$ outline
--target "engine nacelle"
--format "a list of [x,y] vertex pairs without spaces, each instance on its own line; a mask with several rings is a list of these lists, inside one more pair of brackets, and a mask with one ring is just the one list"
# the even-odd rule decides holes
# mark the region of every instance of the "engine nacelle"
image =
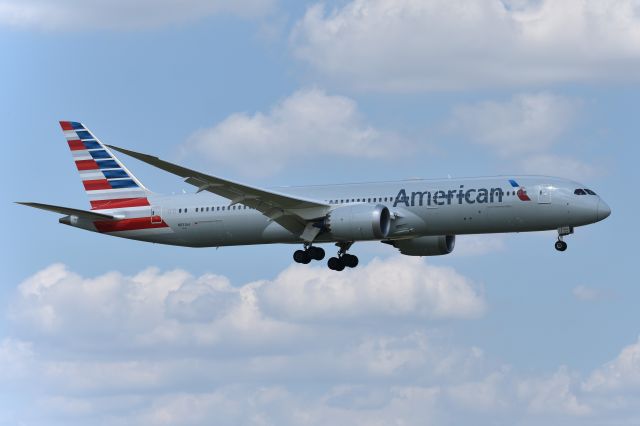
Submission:
[[418,237],[410,239],[393,241],[392,245],[400,250],[401,254],[412,256],[432,256],[449,254],[453,251],[455,244],[455,235],[446,235],[442,236],[428,236]]
[[364,240],[373,240],[386,238],[389,232],[391,224],[391,216],[388,208],[382,205],[347,205],[332,210],[327,216],[325,220],[325,225],[328,231],[337,239],[341,239],[349,241]]

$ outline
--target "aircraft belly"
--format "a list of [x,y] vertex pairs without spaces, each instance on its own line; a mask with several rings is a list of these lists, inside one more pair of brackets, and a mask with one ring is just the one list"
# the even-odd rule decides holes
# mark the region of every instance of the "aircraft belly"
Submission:
[[558,212],[551,204],[513,204],[509,204],[480,206],[481,205],[443,206],[436,208],[418,208],[416,213],[422,217],[426,226],[426,231],[421,233],[428,235],[466,234],[532,231],[554,229],[562,225],[563,221]]
[[470,233],[495,232],[497,231],[486,231],[487,227],[487,217],[486,208],[478,206],[458,205],[453,206],[443,206],[436,208],[420,208],[419,212],[424,222],[426,231],[421,234],[430,235],[465,234]]
[[258,214],[250,214],[223,218],[217,222],[210,222],[197,231],[197,240],[199,245],[204,246],[221,246],[244,245],[271,243],[292,242],[298,241],[298,238],[282,227],[274,222],[269,222],[267,218]]

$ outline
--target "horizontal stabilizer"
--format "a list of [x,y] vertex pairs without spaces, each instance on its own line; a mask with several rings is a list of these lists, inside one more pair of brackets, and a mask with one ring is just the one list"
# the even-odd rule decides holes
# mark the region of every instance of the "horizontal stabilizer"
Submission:
[[111,215],[99,213],[92,212],[84,210],[71,208],[52,205],[38,203],[28,202],[15,202],[18,204],[49,211],[72,216],[76,216],[80,218],[84,218],[90,220],[116,220],[119,219]]

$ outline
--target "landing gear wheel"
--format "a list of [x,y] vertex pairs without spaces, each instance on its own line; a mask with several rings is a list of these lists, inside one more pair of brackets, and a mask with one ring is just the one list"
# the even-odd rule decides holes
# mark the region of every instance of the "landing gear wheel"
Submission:
[[566,250],[567,248],[567,243],[561,240],[557,240],[555,244],[555,249],[562,252]]
[[322,260],[325,256],[325,250],[319,247],[311,246],[308,249],[309,254],[312,260]]
[[302,250],[296,250],[293,255],[293,258],[295,262],[303,264],[307,264],[311,262],[311,257],[308,251]]
[[345,253],[342,257],[341,259],[343,264],[346,266],[350,268],[354,268],[358,265],[359,261],[357,256]]
[[345,269],[345,265],[342,260],[342,259],[335,257],[331,257],[328,261],[328,265],[329,269],[337,271],[341,271]]

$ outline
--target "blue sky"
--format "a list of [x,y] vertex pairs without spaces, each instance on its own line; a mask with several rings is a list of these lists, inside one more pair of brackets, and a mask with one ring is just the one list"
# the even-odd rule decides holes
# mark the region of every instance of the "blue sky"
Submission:
[[[24,1],[0,0],[0,118],[9,155],[2,170],[5,232],[0,297],[0,424],[434,424],[637,424],[640,420],[640,325],[635,216],[639,206],[632,188],[640,176],[636,165],[640,60],[640,5],[637,1],[539,0],[471,2],[438,0],[242,1],[135,2]],[[58,225],[57,216],[15,205],[12,201],[37,201],[84,208],[88,205],[57,122],[61,119],[82,121],[105,142],[158,155],[210,173],[262,186],[431,177],[540,173],[574,178],[600,193],[614,211],[606,221],[575,231],[564,254],[553,250],[554,233],[460,237],[451,256],[407,260],[386,245],[370,243],[354,245],[362,267],[337,275],[320,266],[292,266],[290,246],[195,249],[167,247],[105,237]],[[178,179],[123,156],[124,161],[147,186],[158,192],[194,191]]]

